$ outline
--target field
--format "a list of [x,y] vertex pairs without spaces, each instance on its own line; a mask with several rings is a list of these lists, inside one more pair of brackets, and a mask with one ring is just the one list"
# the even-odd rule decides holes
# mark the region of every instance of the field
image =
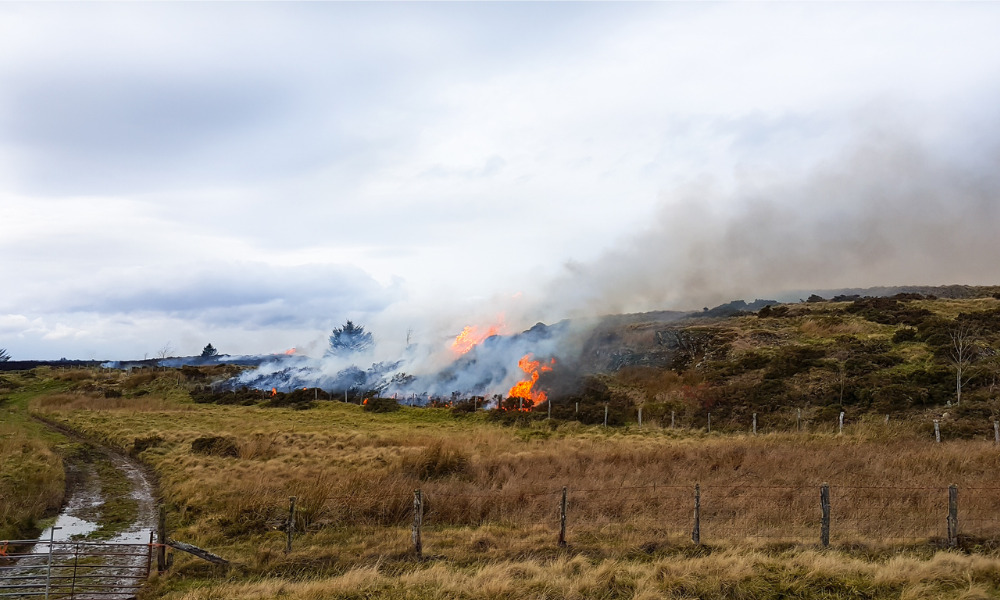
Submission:
[[[1000,554],[992,548],[1000,523],[995,480],[1000,454],[988,440],[952,440],[937,445],[919,425],[860,418],[837,435],[832,427],[810,425],[804,433],[707,434],[703,430],[632,424],[615,428],[544,419],[504,425],[482,413],[459,413],[444,409],[408,409],[378,415],[341,402],[321,402],[309,410],[192,403],[184,390],[189,384],[177,370],[128,375],[80,371],[71,387],[34,388],[31,410],[99,442],[137,456],[157,472],[172,537],[204,547],[238,564],[226,572],[180,553],[170,573],[155,580],[145,596],[179,599],[239,598],[659,598],[974,598],[1000,595]],[[958,549],[946,549],[947,485],[961,489],[963,530]],[[819,485],[830,484],[834,514],[830,549],[819,545]],[[410,537],[414,489],[424,493],[423,557],[416,557]],[[561,487],[569,488],[567,547],[557,546]],[[703,512],[700,546],[691,542],[694,485],[699,484]],[[285,554],[285,524],[292,495],[297,504],[292,552]],[[126,389],[126,397],[106,397],[96,388]]]
[[[156,473],[171,537],[202,547],[233,561],[224,571],[184,554],[143,593],[146,598],[510,598],[1000,598],[1000,451],[994,441],[1000,362],[1000,304],[995,289],[962,288],[953,300],[910,294],[888,299],[813,301],[721,317],[696,318],[678,324],[653,314],[610,318],[584,343],[576,366],[586,374],[574,391],[572,370],[556,368],[539,380],[552,390],[552,419],[545,404],[528,413],[474,410],[477,404],[442,402],[443,408],[400,408],[390,399],[363,407],[330,400],[327,392],[299,389],[271,398],[257,390],[211,391],[206,385],[236,372],[228,366],[130,371],[44,369],[5,375],[0,384],[2,525],[7,533],[30,530],[60,502],[65,477],[60,463],[75,452],[73,444],[29,418],[28,412],[142,461]],[[958,330],[972,332],[976,354],[965,368],[962,402],[956,397],[952,336]],[[421,499],[421,554],[411,538],[417,490]],[[566,499],[564,544],[560,544],[563,493]],[[109,520],[124,519],[128,507],[121,503]],[[288,527],[292,498],[295,504],[290,551]]]

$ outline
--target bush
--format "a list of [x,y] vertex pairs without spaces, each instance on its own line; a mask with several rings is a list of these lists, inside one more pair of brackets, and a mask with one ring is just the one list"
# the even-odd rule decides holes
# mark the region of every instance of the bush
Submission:
[[206,455],[235,458],[239,456],[239,449],[235,441],[229,438],[220,436],[205,436],[193,440],[191,445],[193,453]]

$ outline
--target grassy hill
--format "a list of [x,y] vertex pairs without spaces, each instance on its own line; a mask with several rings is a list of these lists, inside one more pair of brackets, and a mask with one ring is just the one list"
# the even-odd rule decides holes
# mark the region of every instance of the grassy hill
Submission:
[[[979,297],[954,299],[908,293],[886,298],[861,298],[845,301],[818,301],[768,306],[754,313],[742,312],[726,317],[643,321],[600,329],[593,335],[603,340],[600,353],[622,357],[620,368],[606,371],[595,378],[608,389],[602,394],[553,394],[553,404],[607,402],[620,413],[618,421],[636,421],[640,405],[647,421],[663,424],[673,414],[678,425],[706,427],[709,412],[715,429],[746,432],[755,412],[762,430],[792,430],[801,412],[805,427],[834,427],[842,410],[848,422],[875,416],[909,420],[929,428],[934,417],[946,424],[950,435],[984,439],[993,435],[992,421],[1000,415],[1000,405],[995,398],[1000,374],[1000,301],[993,297],[993,288],[980,288]],[[962,375],[962,402],[957,403],[955,336],[961,336],[968,349]],[[554,383],[558,390],[560,373],[555,373],[540,383]],[[590,341],[584,356],[598,346]],[[971,295],[969,288],[960,288],[964,295]]]

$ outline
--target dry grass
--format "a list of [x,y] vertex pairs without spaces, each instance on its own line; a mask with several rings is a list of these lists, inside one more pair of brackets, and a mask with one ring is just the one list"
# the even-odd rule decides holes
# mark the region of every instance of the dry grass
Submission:
[[[709,437],[701,433],[646,429],[609,431],[567,423],[552,430],[544,423],[523,429],[496,427],[476,418],[457,420],[444,410],[407,409],[391,415],[370,415],[353,406],[330,403],[308,412],[233,406],[194,406],[179,414],[173,405],[162,411],[52,410],[53,403],[37,402],[50,416],[108,444],[127,449],[143,437],[158,436],[164,441],[140,454],[160,472],[165,495],[181,515],[180,523],[212,543],[225,543],[233,535],[264,535],[286,515],[288,496],[299,496],[301,526],[317,534],[325,528],[407,526],[414,488],[423,488],[428,500],[426,524],[445,530],[494,523],[510,527],[506,538],[489,542],[498,555],[521,552],[520,533],[540,523],[553,536],[559,491],[564,484],[570,488],[571,531],[578,545],[621,549],[688,536],[694,483],[702,487],[704,540],[814,542],[818,515],[818,486],[825,481],[833,487],[840,520],[833,539],[842,542],[890,537],[901,542],[940,536],[944,521],[938,513],[950,482],[965,488],[990,488],[1000,464],[1000,456],[992,445],[981,442],[937,443],[905,435],[906,425],[867,421],[851,426],[844,437],[820,434]],[[191,441],[213,432],[225,432],[239,447],[237,459],[191,453]],[[963,496],[979,498],[978,511],[1000,510],[990,495],[969,490]],[[864,489],[870,486],[920,488],[876,498]],[[472,542],[455,543],[454,556],[462,554]]]
[[338,576],[315,580],[295,581],[275,578],[248,582],[220,583],[192,590],[169,593],[162,597],[172,600],[204,600],[224,598],[259,599],[284,598],[295,600],[374,598],[399,599],[550,599],[620,598],[645,599],[664,598],[714,600],[780,598],[959,599],[996,598],[1000,581],[1000,562],[996,558],[939,553],[927,558],[903,555],[883,561],[870,561],[839,553],[807,552],[770,554],[752,551],[730,550],[705,555],[660,557],[640,562],[609,559],[593,561],[582,556],[564,555],[547,560],[516,560],[505,562],[483,562],[470,569],[436,561],[397,572],[378,564],[354,568]]
[[0,539],[16,538],[29,529],[32,522],[40,518],[48,511],[58,507],[62,499],[64,480],[61,458],[57,455],[40,439],[30,436],[21,428],[0,424]]
[[[978,530],[999,537],[1000,495],[992,489],[1000,458],[993,445],[969,440],[935,444],[904,423],[865,420],[849,425],[844,436],[821,433],[718,436],[685,430],[588,427],[540,422],[523,428],[493,426],[481,415],[454,417],[447,410],[411,409],[376,415],[347,404],[323,403],[309,411],[184,403],[163,397],[140,410],[90,397],[60,394],[37,398],[34,409],[95,439],[126,450],[134,448],[158,473],[173,536],[208,548],[241,564],[234,583],[204,581],[211,571],[192,558],[178,556],[175,574],[153,589],[169,598],[501,598],[767,598],[771,597],[974,598],[997,593],[997,557],[980,547],[981,555],[935,554],[929,539],[943,537],[948,483],[961,486],[963,533]],[[424,548],[433,561],[414,561],[409,534],[413,489],[426,493]],[[833,551],[817,552],[820,483],[831,484],[834,509]],[[238,457],[193,454],[190,442],[205,435],[224,435],[236,443]],[[555,547],[561,486],[569,486],[569,549]],[[695,482],[701,485],[703,548],[693,547],[689,541]],[[294,552],[285,556],[283,526],[290,496],[298,498]],[[160,439],[147,447],[136,440]],[[184,581],[202,581],[195,590]]]
[[40,412],[67,410],[76,411],[83,410],[106,411],[155,412],[192,410],[190,405],[180,405],[161,396],[155,396],[149,395],[131,398],[127,397],[116,397],[108,398],[96,393],[74,392],[69,392],[42,396],[33,401],[32,408]]

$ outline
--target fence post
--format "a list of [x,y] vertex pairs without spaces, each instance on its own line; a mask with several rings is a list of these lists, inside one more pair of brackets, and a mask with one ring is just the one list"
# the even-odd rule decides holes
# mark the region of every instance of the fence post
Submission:
[[608,403],[605,403],[604,412],[604,427],[607,427],[608,423]]
[[755,437],[757,434],[757,413],[753,413],[752,433]]
[[829,485],[826,483],[821,484],[820,497],[822,517],[821,526],[821,545],[825,548],[829,547],[830,531],[830,506]]
[[154,532],[150,529],[149,536],[149,543],[147,555],[147,566],[146,575],[147,579],[150,575],[152,570],[152,566],[154,543]]
[[709,412],[707,416],[707,433],[711,433],[711,413]]
[[797,408],[796,425],[796,430],[800,432],[801,432],[802,428],[801,427],[801,408]]
[[547,419],[551,419],[551,400],[546,401],[547,407]]
[[949,510],[947,519],[948,539],[949,547],[955,548],[958,544],[958,490],[957,485],[951,484],[948,491],[949,495]]
[[[75,546],[74,559],[70,593],[70,599],[75,598],[75,585],[77,578],[78,569],[79,547],[79,542]],[[148,576],[148,569],[147,571],[147,578]]]
[[994,429],[994,441],[995,445],[1000,445],[1000,423],[997,419],[993,421]]
[[567,487],[563,485],[562,492],[560,510],[560,529],[558,542],[558,546],[563,548],[567,546],[566,537],[567,505]]
[[159,508],[157,535],[157,569],[160,574],[166,571],[166,541],[167,537],[166,528],[166,512],[165,505],[161,504]]
[[292,543],[295,525],[295,507],[297,498],[293,496],[289,498],[289,513],[286,525],[286,546],[285,553],[288,554],[292,552]]
[[671,412],[671,429],[675,428],[675,412],[673,409]]
[[934,418],[933,422],[934,426],[934,430],[936,443],[940,443],[941,439],[940,432],[939,420]]
[[417,557],[422,559],[422,542],[421,533],[423,508],[422,491],[418,489],[414,491],[414,501],[413,505],[414,511],[414,519],[412,533],[412,539]]
[[838,433],[842,435],[843,431],[843,428],[845,412],[841,410],[839,417],[839,431]]
[[50,530],[49,550],[47,567],[45,593],[44,596],[46,600],[48,600],[50,596],[52,560],[54,549],[54,534],[56,529],[62,529],[54,526]]
[[579,402],[575,402],[575,409],[574,414],[578,414],[579,406]]
[[638,426],[641,430],[642,424],[642,409],[641,405],[638,409]]
[[694,521],[692,533],[692,540],[695,545],[700,545],[700,484],[696,483],[694,495]]

